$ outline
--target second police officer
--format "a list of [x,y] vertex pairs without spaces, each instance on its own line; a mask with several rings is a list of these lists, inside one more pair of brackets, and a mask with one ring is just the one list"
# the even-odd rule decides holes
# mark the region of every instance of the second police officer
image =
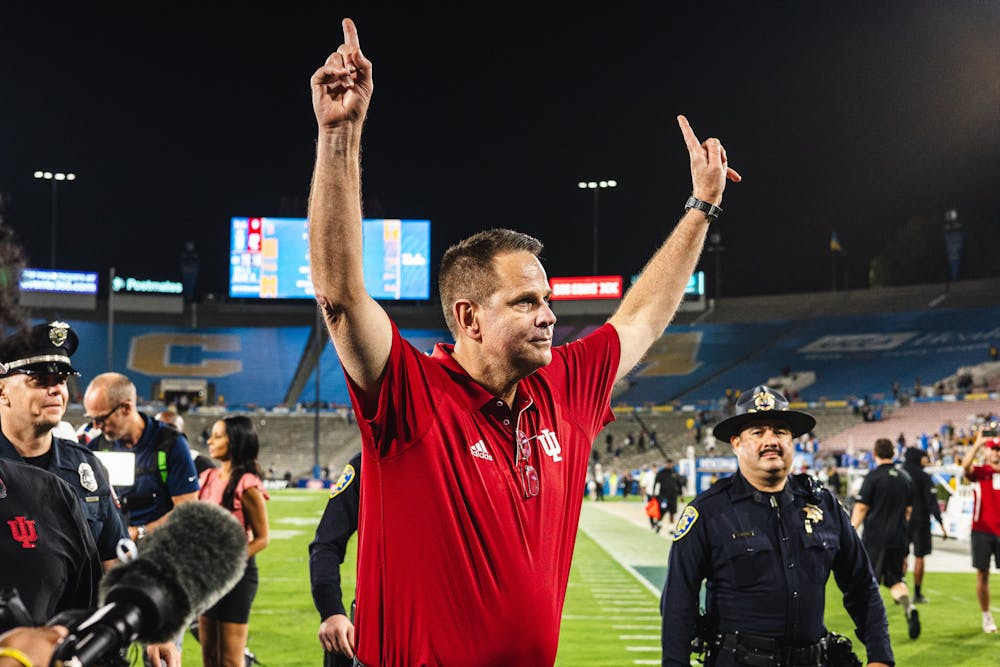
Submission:
[[70,357],[78,347],[78,336],[67,323],[51,322],[33,327],[27,335],[7,339],[0,347],[0,362],[5,366],[0,376],[0,458],[23,462],[51,472],[70,484],[77,496],[95,541],[99,555],[106,568],[117,562],[118,542],[127,537],[124,521],[104,467],[91,451],[77,442],[56,437],[52,432],[65,415],[69,396],[67,382],[68,376],[80,374],[71,366]]
[[[698,637],[707,653],[706,666],[748,665],[761,667],[826,666],[857,664],[849,650],[843,651],[847,638],[828,634],[824,621],[826,583],[831,571],[844,596],[844,605],[856,626],[856,633],[865,646],[869,666],[894,665],[885,610],[866,552],[845,511],[823,486],[806,475],[791,475],[794,438],[812,430],[816,419],[805,413],[788,409],[788,402],[782,394],[762,385],[740,395],[734,415],[716,424],[712,435],[731,445],[738,461],[738,471],[698,495],[679,517],[669,555],[667,578],[661,600],[663,666],[689,667],[693,640]],[[698,612],[702,581],[706,589],[704,617]]]

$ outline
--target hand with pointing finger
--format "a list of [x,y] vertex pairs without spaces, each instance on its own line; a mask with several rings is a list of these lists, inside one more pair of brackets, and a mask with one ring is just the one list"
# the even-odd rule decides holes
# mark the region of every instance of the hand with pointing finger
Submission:
[[358,133],[367,112],[373,89],[372,64],[361,52],[357,30],[352,20],[346,17],[342,22],[344,42],[312,76],[311,83],[314,112],[321,129],[330,129],[353,123]]
[[727,154],[719,139],[712,137],[703,142],[699,141],[685,116],[679,115],[677,119],[689,154],[692,180],[692,195],[698,199],[717,206],[721,203],[727,179],[739,183],[742,179],[739,173],[729,167]]

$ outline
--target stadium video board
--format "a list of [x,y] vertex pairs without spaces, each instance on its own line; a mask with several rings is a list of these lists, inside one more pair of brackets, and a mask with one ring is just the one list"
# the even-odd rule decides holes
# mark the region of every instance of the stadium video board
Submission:
[[[314,291],[310,276],[308,232],[308,219],[302,218],[233,217],[231,221],[230,242],[230,278],[229,297],[236,298],[287,299],[314,298]],[[381,300],[425,300],[430,298],[430,220],[363,219],[363,269],[366,289],[373,298]]]

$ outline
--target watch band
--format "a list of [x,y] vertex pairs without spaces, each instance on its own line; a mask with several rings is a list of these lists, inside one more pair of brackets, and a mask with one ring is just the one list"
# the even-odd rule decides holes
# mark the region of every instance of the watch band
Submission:
[[713,221],[718,219],[719,215],[723,212],[722,208],[691,196],[690,195],[685,204],[685,213],[693,208],[703,212],[708,217]]

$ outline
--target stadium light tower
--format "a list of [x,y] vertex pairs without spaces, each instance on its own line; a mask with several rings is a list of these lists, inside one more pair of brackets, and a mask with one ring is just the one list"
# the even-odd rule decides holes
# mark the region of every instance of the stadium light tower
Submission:
[[51,180],[51,218],[50,241],[50,268],[56,269],[56,251],[58,208],[58,185],[62,182],[76,180],[76,175],[71,173],[44,171],[39,170],[34,172],[34,178],[47,180]]
[[599,194],[602,189],[611,188],[616,188],[619,183],[615,180],[602,180],[600,181],[581,181],[576,185],[580,189],[590,189],[593,193],[593,238],[592,275],[599,275],[598,264],[599,232]]

